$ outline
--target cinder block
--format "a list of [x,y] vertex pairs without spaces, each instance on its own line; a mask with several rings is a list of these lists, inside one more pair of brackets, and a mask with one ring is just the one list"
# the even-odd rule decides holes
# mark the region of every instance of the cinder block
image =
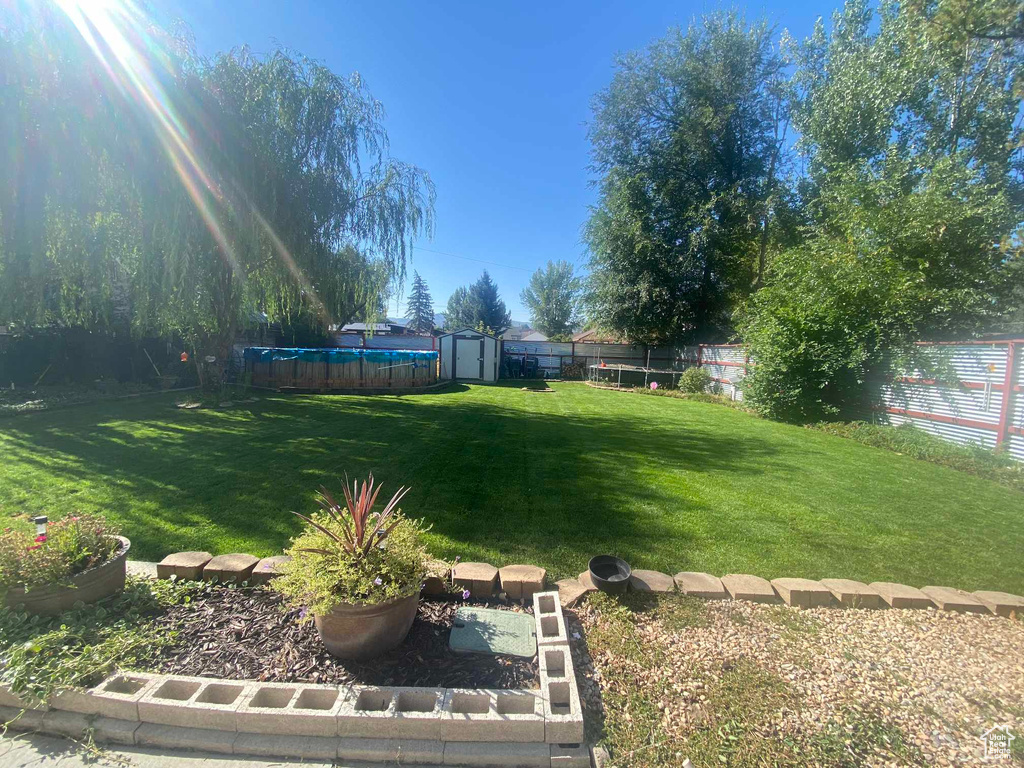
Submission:
[[391,739],[439,739],[441,735],[441,723],[445,689],[358,686],[352,688],[338,715],[338,735],[345,736]]
[[0,725],[13,731],[42,731],[45,710],[39,709],[11,707],[0,707]]
[[467,766],[506,766],[520,768],[532,767],[547,768],[551,765],[550,750],[548,744],[541,744],[478,742],[446,742],[444,746],[444,765]]
[[242,732],[306,736],[332,737],[338,735],[338,715],[347,697],[349,689],[336,686],[274,683],[270,684],[254,684],[236,714],[237,731]]
[[665,593],[670,593],[675,591],[675,583],[672,577],[664,573],[651,570],[638,569],[632,571],[630,579],[630,586],[634,591]]
[[543,742],[545,727],[542,696],[536,690],[448,689],[444,703],[441,738],[446,741]]
[[147,722],[142,722],[135,732],[135,743],[139,746],[205,751],[224,754],[232,754],[234,742],[238,734],[233,731],[227,731],[185,727]]
[[98,742],[107,744],[134,745],[135,741],[134,735],[140,724],[137,720],[131,721],[101,716],[93,718],[93,737]]
[[443,689],[437,689],[413,687],[399,687],[391,689],[394,693],[391,706],[391,715],[395,721],[394,726],[389,736],[395,739],[436,740],[441,739],[443,705],[447,691]]
[[546,579],[546,570],[537,566],[516,564],[499,568],[500,590],[506,593],[509,598],[514,600],[529,599],[535,594],[544,590]]
[[447,562],[437,560],[430,560],[427,565],[427,571],[421,592],[425,595],[442,595],[448,593],[449,590],[451,570]]
[[52,708],[131,721],[139,721],[138,702],[152,687],[165,679],[163,676],[144,673],[119,673],[107,678],[94,688],[84,691],[69,689],[61,691],[51,698],[49,704]]
[[91,727],[88,716],[80,713],[61,710],[48,710],[43,716],[41,730],[49,734],[60,735],[76,740],[82,739],[87,729]]
[[176,726],[184,728],[213,729],[235,732],[237,726],[237,711],[254,684],[233,681],[181,676],[167,676],[163,681],[153,685],[138,702],[139,719],[144,722]]
[[820,583],[812,580],[800,578],[779,578],[771,581],[772,586],[787,605],[804,608],[825,607],[831,605],[833,598],[831,591]]
[[834,597],[842,606],[852,608],[877,609],[883,606],[881,597],[876,590],[859,581],[844,579],[823,579],[820,583],[830,591]]
[[174,576],[182,580],[197,580],[201,579],[204,567],[213,557],[211,553],[198,551],[173,553],[164,558],[157,566],[157,578],[166,579]]
[[222,583],[241,583],[249,580],[252,573],[259,560],[251,555],[243,553],[232,553],[214,557],[204,567],[202,577],[203,581],[218,581]]
[[674,577],[676,586],[680,593],[690,596],[699,597],[705,599],[727,599],[729,595],[719,578],[710,574],[699,572],[679,572]]
[[558,589],[560,605],[564,608],[571,608],[578,604],[581,599],[589,592],[594,590],[589,589],[576,579],[566,579],[555,582],[555,585]]
[[442,765],[444,747],[443,742],[435,740],[368,739],[361,738],[340,738],[337,758],[346,761],[383,762],[396,763],[400,765]]
[[570,649],[568,645],[539,648],[539,673],[546,723],[545,740],[551,743],[577,743],[583,740],[583,729],[582,713]]
[[771,584],[766,580],[757,576],[746,574],[730,574],[722,577],[722,584],[733,599],[764,603],[777,603],[781,601]]
[[474,598],[490,598],[493,594],[497,585],[498,569],[488,563],[468,562],[457,563],[452,572],[452,578],[455,585],[468,590]]
[[567,744],[550,744],[550,752],[551,768],[591,768],[591,758],[590,749],[584,744],[571,745]]
[[337,757],[339,739],[335,737],[284,735],[280,734],[238,733],[231,748],[234,754],[240,755],[334,761]]
[[934,608],[932,600],[919,589],[902,584],[885,582],[873,582],[869,586],[876,591],[887,604],[893,608],[917,609]]
[[930,598],[941,610],[965,613],[989,613],[988,608],[972,595],[963,591],[952,588],[939,586],[925,586],[921,591]]
[[538,646],[568,642],[563,614],[558,592],[550,591],[534,594],[533,599],[534,616],[536,623],[536,633]]
[[584,737],[582,709],[569,645],[542,647],[538,648],[540,680],[545,722],[545,741],[552,743],[574,744],[583,742]]
[[1024,616],[1024,597],[1008,593],[996,591],[979,590],[974,592],[974,596],[993,613],[1002,617],[1009,617],[1014,613]]
[[263,585],[267,584],[274,578],[281,574],[281,566],[285,563],[291,560],[290,556],[282,555],[260,559],[253,569],[249,578],[250,583],[256,585]]

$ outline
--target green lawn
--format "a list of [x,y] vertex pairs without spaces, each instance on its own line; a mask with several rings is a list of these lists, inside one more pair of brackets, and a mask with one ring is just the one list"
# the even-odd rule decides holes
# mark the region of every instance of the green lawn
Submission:
[[0,420],[0,520],[85,511],[102,513],[119,522],[133,541],[135,558],[158,559],[172,550],[248,551],[262,556],[278,552],[299,527],[289,510],[312,511],[314,491],[321,483],[338,490],[343,472],[360,477],[372,470],[387,490],[410,484],[405,510],[432,523],[431,547],[440,556],[505,563],[524,561],[544,565],[557,577],[578,574],[592,554],[611,551],[635,565],[667,571],[749,572],[765,576],[843,577],[1024,592],[1024,495],[982,479],[811,430],[770,422],[721,406],[591,389],[579,384],[553,384],[554,393],[525,392],[513,386],[462,386],[419,396],[274,396],[231,410],[178,411],[169,396],[97,404]]

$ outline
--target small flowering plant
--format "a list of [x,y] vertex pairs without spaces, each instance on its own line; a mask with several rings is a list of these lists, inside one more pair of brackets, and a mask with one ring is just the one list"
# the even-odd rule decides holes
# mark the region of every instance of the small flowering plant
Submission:
[[117,531],[104,519],[91,515],[74,515],[49,523],[46,533],[36,534],[6,527],[0,535],[0,592],[16,586],[28,590],[49,585],[66,585],[73,576],[90,568],[104,564],[116,555],[122,543],[115,538]]
[[293,558],[282,566],[282,574],[271,583],[294,607],[305,608],[314,615],[326,615],[337,604],[380,604],[418,593],[427,571],[429,556],[422,542],[422,535],[426,530],[419,522],[406,517],[397,505],[409,489],[401,488],[379,512],[373,510],[381,488],[371,475],[364,483],[353,483],[350,490],[347,477],[344,492],[345,503],[341,504],[323,487],[316,498],[320,509],[310,516],[294,513],[305,522],[305,528],[286,552]]

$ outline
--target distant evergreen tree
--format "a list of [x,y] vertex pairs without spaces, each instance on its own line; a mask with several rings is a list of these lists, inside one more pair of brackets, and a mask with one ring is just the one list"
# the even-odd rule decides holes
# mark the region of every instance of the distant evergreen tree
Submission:
[[486,270],[480,278],[467,288],[459,287],[454,291],[449,299],[446,311],[446,328],[450,330],[469,327],[489,333],[498,333],[510,326],[511,318],[505,304],[500,298],[497,287]]
[[413,330],[429,334],[434,328],[434,314],[432,300],[427,285],[423,279],[414,271],[412,290],[407,305],[407,317]]

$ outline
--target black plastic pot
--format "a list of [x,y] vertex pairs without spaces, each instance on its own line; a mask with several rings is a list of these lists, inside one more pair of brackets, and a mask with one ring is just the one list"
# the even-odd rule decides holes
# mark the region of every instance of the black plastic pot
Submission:
[[611,594],[622,594],[626,591],[631,575],[631,569],[628,563],[617,557],[606,555],[600,555],[592,558],[589,562],[589,570],[592,581],[599,591]]

